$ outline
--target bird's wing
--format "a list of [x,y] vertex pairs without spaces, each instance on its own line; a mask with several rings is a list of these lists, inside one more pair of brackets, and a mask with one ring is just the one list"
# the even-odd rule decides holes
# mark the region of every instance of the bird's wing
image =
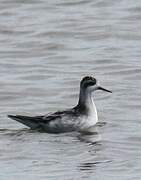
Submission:
[[42,119],[45,123],[45,121],[48,122],[55,120],[60,119],[64,116],[69,115],[78,115],[76,114],[74,109],[68,109],[64,111],[58,111],[54,113],[45,115],[45,117],[44,115]]
[[31,128],[32,129],[36,129],[40,128],[39,129],[49,125],[50,123],[54,121],[54,123],[58,123],[56,122],[59,121],[59,120],[64,118],[61,118],[69,114],[70,115],[74,114],[74,113],[73,109],[69,109],[69,110],[64,111],[60,111],[50,114],[52,113],[42,116],[36,116],[30,117],[30,116],[14,115],[8,115],[8,117],[17,121]]
[[56,113],[52,114],[43,116],[36,116],[30,117],[30,116],[14,115],[8,115],[8,117],[17,121],[31,128],[31,129],[35,129],[38,128],[44,124],[46,124],[46,125],[50,122],[57,119],[61,118],[61,113]]

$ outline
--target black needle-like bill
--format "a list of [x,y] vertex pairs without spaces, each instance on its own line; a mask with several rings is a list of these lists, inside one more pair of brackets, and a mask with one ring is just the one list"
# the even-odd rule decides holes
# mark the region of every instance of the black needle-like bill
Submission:
[[106,89],[100,86],[99,85],[98,89],[101,90],[111,93],[113,92],[111,91]]

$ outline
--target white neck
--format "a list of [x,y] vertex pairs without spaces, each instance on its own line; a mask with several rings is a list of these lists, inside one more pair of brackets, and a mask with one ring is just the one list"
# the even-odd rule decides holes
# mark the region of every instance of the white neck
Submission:
[[79,100],[78,106],[79,105],[86,108],[87,115],[93,117],[96,122],[98,118],[97,117],[97,112],[96,107],[93,100],[92,95],[92,91],[80,89]]

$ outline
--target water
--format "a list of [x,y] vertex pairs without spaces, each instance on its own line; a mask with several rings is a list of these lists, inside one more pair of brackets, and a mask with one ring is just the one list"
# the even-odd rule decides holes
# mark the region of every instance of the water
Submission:
[[[94,1],[90,0],[53,0],[48,1],[44,0],[23,0],[19,1],[1,0],[0,3],[0,180],[25,180],[38,179],[43,180],[47,179],[56,180],[92,179],[105,180],[129,180],[134,179],[139,180],[141,176],[141,124],[140,120],[141,116],[141,103],[140,99],[141,95],[141,35],[140,31],[141,27],[141,1],[125,0],[114,1],[110,0],[98,0]],[[78,95],[79,81],[85,75],[93,75],[100,80],[101,84],[104,87],[113,91],[113,95],[102,92],[96,92],[95,97],[100,122],[106,122],[105,126],[98,126],[96,135],[90,136],[81,136],[76,133],[67,133],[58,135],[52,134],[34,132],[29,130],[23,125],[7,118],[7,114],[15,114],[38,115],[74,106],[77,102]]]

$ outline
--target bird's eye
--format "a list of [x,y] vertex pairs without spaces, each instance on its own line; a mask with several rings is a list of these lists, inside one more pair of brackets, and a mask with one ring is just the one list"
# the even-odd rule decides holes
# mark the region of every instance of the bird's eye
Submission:
[[95,78],[88,76],[87,76],[83,78],[81,82],[81,86],[85,88],[87,88],[89,86],[94,86],[97,82]]
[[94,81],[88,81],[84,83],[84,87],[87,88],[89,86],[94,86],[96,83],[96,81],[92,80]]

